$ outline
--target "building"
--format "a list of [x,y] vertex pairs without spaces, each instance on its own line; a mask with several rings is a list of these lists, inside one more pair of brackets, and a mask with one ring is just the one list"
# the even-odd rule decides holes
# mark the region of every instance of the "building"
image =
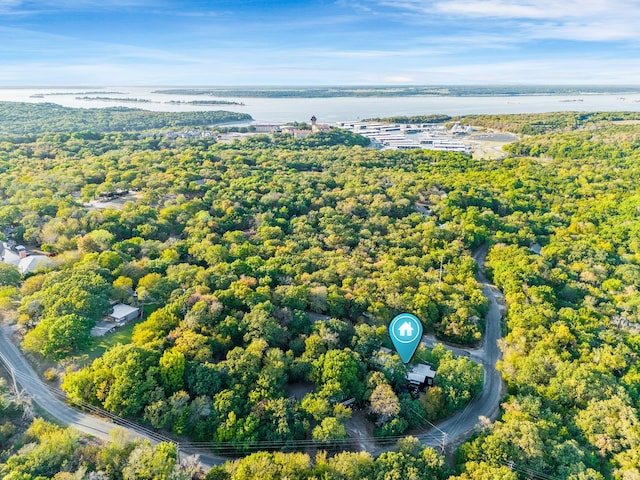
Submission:
[[456,139],[453,136],[468,130],[459,126],[454,130],[448,133],[444,125],[430,124],[404,125],[372,122],[349,121],[336,123],[338,127],[365,136],[371,140],[371,146],[382,149],[401,150],[426,149],[471,154],[471,146]]
[[315,115],[313,115],[310,120],[311,122],[311,132],[314,133],[321,131],[327,131],[329,130],[329,126],[325,124],[319,124],[317,123],[317,119]]
[[135,307],[120,303],[116,303],[112,305],[112,312],[102,321],[97,323],[91,330],[91,335],[94,337],[100,337],[113,332],[118,328],[135,319],[140,318],[140,309]]
[[18,269],[20,273],[24,275],[28,273],[34,272],[40,269],[50,268],[54,265],[52,259],[45,255],[30,255],[26,257],[21,259],[18,265]]
[[112,313],[108,315],[108,320],[117,324],[122,325],[126,323],[139,317],[140,315],[140,309],[138,308],[127,305],[120,303],[113,305],[112,309],[113,309]]
[[431,365],[424,363],[420,363],[413,366],[407,373],[407,381],[411,387],[422,390],[433,385],[436,373],[433,369]]
[[20,245],[14,246],[13,242],[0,242],[0,257],[2,261],[8,264],[13,265],[18,268],[19,272],[23,275],[33,272],[39,269],[52,267],[54,263],[52,259],[45,255],[31,255],[24,246]]
[[20,254],[14,248],[11,242],[2,242],[2,247],[0,248],[1,252],[0,253],[2,261],[8,264],[15,265],[17,268],[21,259]]

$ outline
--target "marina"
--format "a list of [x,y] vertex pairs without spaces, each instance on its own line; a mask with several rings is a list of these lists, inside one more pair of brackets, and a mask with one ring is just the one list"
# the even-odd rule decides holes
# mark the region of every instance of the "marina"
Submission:
[[338,122],[335,126],[366,137],[370,139],[373,147],[385,150],[401,150],[424,149],[471,154],[471,145],[462,141],[457,137],[474,132],[471,126],[462,126],[456,122],[449,130],[444,124],[427,123],[417,124],[393,124],[374,122]]

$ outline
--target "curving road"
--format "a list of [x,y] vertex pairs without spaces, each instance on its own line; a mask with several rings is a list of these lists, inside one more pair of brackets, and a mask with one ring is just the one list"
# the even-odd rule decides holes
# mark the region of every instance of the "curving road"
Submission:
[[[493,421],[498,417],[500,401],[503,395],[503,383],[500,373],[496,368],[496,364],[501,357],[501,353],[498,347],[498,341],[501,337],[501,321],[503,313],[503,297],[499,289],[490,283],[484,274],[484,265],[489,246],[485,244],[474,252],[473,256],[479,267],[476,277],[477,281],[481,284],[483,293],[489,302],[489,308],[485,318],[485,333],[481,347],[477,349],[462,349],[446,346],[456,354],[468,356],[473,360],[483,365],[484,373],[484,380],[483,391],[461,412],[435,425],[439,434],[435,440],[433,432],[421,437],[427,444],[435,447],[442,446],[442,434],[446,433],[445,443],[454,445],[462,441],[472,434],[483,422],[483,418],[487,418]],[[437,342],[432,338],[425,338],[422,342],[431,347]]]
[[64,424],[72,426],[83,432],[106,441],[110,439],[109,434],[118,425],[78,411],[68,406],[55,396],[51,389],[41,382],[31,366],[10,339],[12,328],[2,324],[0,328],[0,360],[15,380],[29,397],[57,420]]
[[[478,363],[483,365],[484,375],[483,391],[469,403],[465,409],[434,425],[426,432],[416,435],[423,444],[434,448],[443,450],[450,445],[456,445],[462,442],[484,425],[486,419],[495,420],[499,412],[500,400],[503,395],[503,383],[500,373],[496,368],[496,364],[501,357],[501,353],[498,347],[498,341],[501,337],[501,321],[503,313],[503,296],[499,289],[490,283],[484,274],[484,264],[489,246],[485,244],[474,252],[473,257],[479,267],[476,278],[482,287],[483,295],[489,300],[489,308],[485,318],[485,333],[481,347],[476,349],[462,348],[443,344],[457,356],[466,356]],[[432,335],[425,335],[421,343],[430,349],[440,342]],[[377,455],[395,448],[395,444],[384,447],[378,448],[370,452]]]
[[[503,391],[502,377],[495,367],[501,355],[497,343],[501,336],[502,294],[495,286],[489,283],[484,274],[484,263],[488,248],[485,244],[473,254],[474,258],[480,267],[475,277],[482,286],[483,293],[489,301],[489,308],[485,320],[485,333],[482,346],[477,349],[462,349],[449,346],[445,346],[458,355],[465,355],[484,366],[484,384],[482,393],[474,399],[464,410],[441,422],[428,431],[418,436],[423,444],[437,448],[459,443],[472,434],[482,423],[484,418],[495,420],[499,411],[499,404]],[[64,394],[56,391],[42,382],[20,351],[11,340],[14,326],[0,325],[0,360],[29,397],[53,417],[63,424],[70,425],[87,434],[106,441],[110,440],[110,432],[116,428],[125,429],[131,438],[140,438],[147,439],[153,443],[171,440],[144,428],[103,411],[99,414],[111,416],[109,421],[70,407],[62,400]],[[200,459],[205,465],[210,466],[223,463],[226,459],[201,452]],[[378,454],[394,447],[373,448],[373,442],[366,441],[361,445],[372,454]],[[432,336],[424,336],[422,343],[432,348],[437,342]],[[192,453],[183,449],[183,453]]]
[[[172,442],[172,440],[145,428],[120,418],[108,412],[97,409],[92,409],[104,418],[75,409],[67,405],[64,401],[64,393],[42,382],[22,353],[10,339],[16,328],[2,324],[0,328],[0,364],[4,366],[17,384],[23,389],[19,392],[15,392],[20,396],[24,393],[52,417],[62,424],[71,426],[84,433],[105,441],[109,441],[111,432],[115,429],[124,430],[131,441],[137,438],[149,440],[153,444],[163,441]],[[207,466],[224,463],[225,459],[205,454],[200,456],[200,461]],[[190,454],[192,452],[184,450],[180,453]]]

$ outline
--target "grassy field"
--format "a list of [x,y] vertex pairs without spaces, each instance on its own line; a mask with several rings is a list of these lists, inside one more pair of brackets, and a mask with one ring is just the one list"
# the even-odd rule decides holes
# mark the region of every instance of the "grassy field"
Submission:
[[128,324],[112,333],[107,334],[101,337],[95,337],[92,344],[84,353],[88,356],[88,360],[91,361],[99,357],[110,348],[118,344],[126,344],[130,343],[133,330],[138,321],[136,321]]
[[158,305],[145,305],[143,315],[141,319],[129,323],[121,328],[117,329],[113,332],[100,337],[94,337],[93,340],[92,345],[83,352],[89,362],[90,362],[101,356],[105,351],[118,344],[126,344],[130,343],[133,331],[136,325],[148,317],[152,312],[158,308]]

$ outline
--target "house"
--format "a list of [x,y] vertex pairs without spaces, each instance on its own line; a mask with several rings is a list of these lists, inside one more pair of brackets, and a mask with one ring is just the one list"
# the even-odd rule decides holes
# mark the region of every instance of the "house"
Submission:
[[108,316],[108,320],[117,324],[122,325],[128,323],[128,322],[137,318],[140,316],[140,309],[138,308],[127,305],[120,303],[118,303],[112,306],[113,311]]
[[406,378],[409,386],[419,390],[423,390],[427,387],[433,386],[436,373],[433,369],[431,365],[424,363],[420,363],[413,366],[407,373]]
[[19,272],[24,275],[35,271],[41,269],[52,267],[54,264],[52,259],[45,255],[31,255],[21,259],[18,265]]
[[8,264],[14,265],[14,266],[18,267],[21,259],[17,251],[14,250],[14,248],[10,242],[2,242],[2,246],[0,249],[0,253],[2,261]]
[[19,272],[23,275],[33,272],[39,269],[52,267],[54,263],[52,259],[45,255],[30,255],[24,246],[20,245],[14,246],[15,244],[11,242],[2,242],[0,245],[0,257],[2,261],[8,264],[13,265],[18,268]]
[[406,321],[398,328],[399,336],[404,337],[410,337],[413,335],[413,331],[414,329],[410,322]]
[[121,327],[130,321],[140,317],[140,309],[135,307],[120,303],[114,303],[112,306],[112,312],[102,321],[97,323],[91,330],[91,335],[94,337],[100,337],[113,332],[119,327]]

